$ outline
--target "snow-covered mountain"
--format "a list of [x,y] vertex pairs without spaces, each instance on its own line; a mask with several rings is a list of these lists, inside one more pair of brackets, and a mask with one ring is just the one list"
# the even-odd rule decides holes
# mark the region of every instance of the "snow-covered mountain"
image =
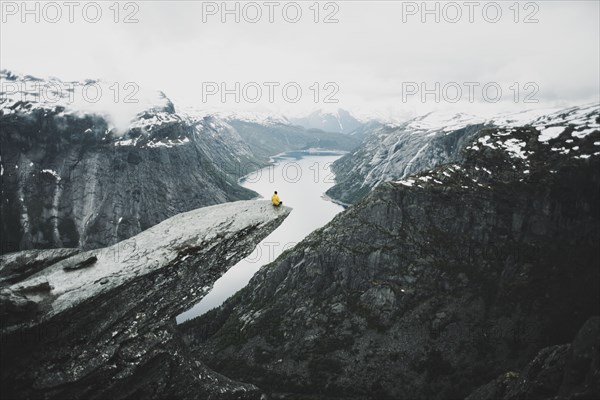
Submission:
[[[396,181],[381,183],[369,194],[256,273],[248,285],[216,309],[179,326],[194,355],[225,375],[234,372],[237,379],[268,387],[274,398],[415,399],[462,399],[495,377],[499,378],[473,393],[468,399],[599,398],[597,344],[600,337],[600,254],[597,247],[600,240],[600,107],[596,104],[537,115],[496,117],[496,125],[467,115],[425,115],[400,126],[384,128],[367,142],[375,152],[358,153],[369,157],[376,172]],[[442,165],[426,168],[429,156]],[[377,153],[384,145],[372,141],[386,140],[387,153]],[[367,182],[377,182],[383,177],[372,174]]]
[[67,82],[54,78],[43,79],[1,70],[0,121],[2,125],[0,171],[3,183],[1,196],[3,251],[22,249],[56,247],[76,247],[91,248],[109,245],[138,233],[175,214],[199,207],[228,201],[251,198],[256,194],[239,186],[237,179],[267,164],[272,156],[284,151],[311,148],[350,150],[360,144],[360,139],[338,133],[307,129],[292,123],[284,116],[253,113],[210,113],[192,108],[178,108],[164,93],[135,88],[135,92],[118,91],[114,84],[98,80]]
[[[531,110],[524,112],[498,115],[488,119],[466,114],[449,114],[441,112],[430,113],[399,124],[386,124],[371,131],[362,145],[333,164],[333,169],[338,183],[328,191],[328,195],[344,203],[352,203],[370,193],[372,189],[382,182],[392,180],[400,180],[417,172],[432,168],[438,165],[458,161],[463,157],[462,152],[472,139],[484,129],[492,127],[500,128],[508,131],[512,128],[527,126],[535,127],[541,141],[546,141],[561,134],[565,129],[572,129],[573,142],[598,129],[598,103],[561,110]],[[520,142],[501,141],[508,150],[519,154]],[[579,148],[559,150],[570,151],[577,155]],[[482,145],[496,146],[484,141]]]
[[72,82],[21,76],[1,71],[0,122],[2,126],[0,163],[2,227],[2,251],[36,248],[69,247],[92,248],[109,245],[138,233],[176,214],[207,205],[254,197],[255,193],[237,185],[240,164],[254,161],[249,149],[228,124],[213,118],[199,119],[175,111],[172,102],[161,92],[143,96],[144,100],[133,106],[113,102],[112,93],[103,91],[104,95],[111,96],[109,101],[99,100],[96,104],[74,99],[78,95],[67,90],[98,81]]
[[217,112],[213,114],[220,118],[235,129],[262,164],[268,162],[273,155],[286,151],[302,149],[318,148],[350,151],[359,145],[363,138],[335,132],[327,132],[320,129],[312,129],[301,126],[292,122],[292,120],[281,115],[273,114],[247,113],[229,113]]
[[57,78],[41,78],[28,75],[16,74],[7,70],[0,70],[0,80],[2,84],[0,90],[0,105],[5,115],[13,113],[25,115],[39,109],[50,111],[59,109],[64,113],[81,116],[90,115],[100,116],[106,120],[108,129],[118,136],[133,128],[150,125],[167,123],[175,117],[174,106],[170,99],[162,92],[144,89],[133,83],[118,83],[101,80],[69,81],[64,81]]
[[249,123],[253,123],[267,126],[274,125],[294,125],[285,115],[276,113],[257,112],[249,111],[235,111],[220,109],[203,108],[195,106],[186,105],[176,107],[176,111],[185,114],[192,116],[205,116],[209,115],[226,122],[233,121],[243,121]]
[[361,121],[347,111],[339,108],[336,112],[326,112],[322,110],[315,111],[308,115],[303,117],[289,118],[291,122],[309,129],[318,129],[329,132],[334,132],[347,134],[350,133],[361,126],[364,121]]

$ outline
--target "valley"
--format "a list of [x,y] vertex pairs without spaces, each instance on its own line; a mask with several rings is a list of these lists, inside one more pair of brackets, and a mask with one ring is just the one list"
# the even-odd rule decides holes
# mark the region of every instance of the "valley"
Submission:
[[[318,113],[293,122],[277,115],[205,113],[196,109],[181,110],[161,92],[139,110],[123,132],[106,113],[79,109],[71,103],[50,104],[33,99],[24,102],[5,92],[1,105],[2,251],[0,258],[0,305],[2,352],[0,383],[8,398],[85,399],[89,398],[208,399],[447,399],[586,398],[597,394],[600,274],[597,247],[600,222],[600,106],[595,103],[560,109],[505,113],[485,118],[463,113],[428,113],[400,123],[357,119],[342,110],[325,117]],[[269,197],[277,189],[284,206],[272,207]],[[3,79],[16,81],[34,78],[3,72]],[[316,122],[336,130],[329,132],[315,127]]]
[[260,194],[267,200],[275,188],[285,200],[284,204],[292,208],[293,212],[281,225],[261,242],[248,257],[241,261],[215,282],[213,289],[201,302],[177,318],[179,323],[203,314],[207,311],[218,306],[245,286],[256,272],[264,265],[273,261],[286,250],[291,249],[311,232],[327,223],[344,208],[336,205],[323,198],[325,191],[334,184],[334,177],[329,166],[343,155],[335,152],[317,151],[296,151],[283,153],[274,158],[275,164],[250,174],[242,179],[241,185]]

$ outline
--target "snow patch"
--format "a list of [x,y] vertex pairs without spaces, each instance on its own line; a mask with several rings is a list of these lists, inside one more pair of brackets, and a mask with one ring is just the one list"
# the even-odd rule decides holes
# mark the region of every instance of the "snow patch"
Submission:
[[587,128],[589,129],[584,129],[580,131],[574,131],[570,134],[574,137],[579,138],[577,139],[582,139],[584,138],[595,131],[599,131],[598,130],[597,128]]
[[398,183],[405,186],[412,187],[415,183],[415,181],[411,179],[407,179],[409,180],[401,180],[396,182]]
[[538,137],[538,141],[542,142],[546,142],[552,139],[556,138],[564,131],[564,127],[560,126],[556,127],[557,126],[553,127],[550,127],[543,129]]

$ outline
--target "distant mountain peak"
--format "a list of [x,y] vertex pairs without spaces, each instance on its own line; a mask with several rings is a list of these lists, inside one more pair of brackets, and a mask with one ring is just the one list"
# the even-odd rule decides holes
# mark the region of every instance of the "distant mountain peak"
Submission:
[[228,122],[235,120],[249,123],[253,123],[267,126],[274,125],[292,125],[292,122],[284,115],[276,113],[257,112],[249,111],[232,111],[217,109],[205,109],[194,107],[183,107],[180,111],[193,117],[197,117],[212,116]]
[[335,111],[331,111],[317,110],[303,117],[290,118],[291,122],[309,129],[319,129],[324,131],[348,134],[361,126],[363,122],[356,118],[353,114],[346,110],[339,108]]

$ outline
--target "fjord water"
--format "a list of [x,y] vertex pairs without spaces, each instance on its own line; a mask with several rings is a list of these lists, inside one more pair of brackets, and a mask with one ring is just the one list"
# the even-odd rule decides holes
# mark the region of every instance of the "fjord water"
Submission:
[[279,196],[285,206],[293,207],[293,210],[280,226],[261,242],[249,256],[239,262],[220,278],[215,283],[211,292],[192,308],[176,317],[179,323],[203,314],[211,309],[219,306],[227,299],[245,286],[260,267],[273,261],[284,251],[292,247],[316,229],[324,225],[344,208],[326,199],[323,194],[334,184],[334,175],[330,169],[331,164],[343,155],[337,152],[292,151],[274,157],[274,164],[250,174],[241,180],[240,184],[259,193],[265,199],[270,199],[274,191],[278,191]]

